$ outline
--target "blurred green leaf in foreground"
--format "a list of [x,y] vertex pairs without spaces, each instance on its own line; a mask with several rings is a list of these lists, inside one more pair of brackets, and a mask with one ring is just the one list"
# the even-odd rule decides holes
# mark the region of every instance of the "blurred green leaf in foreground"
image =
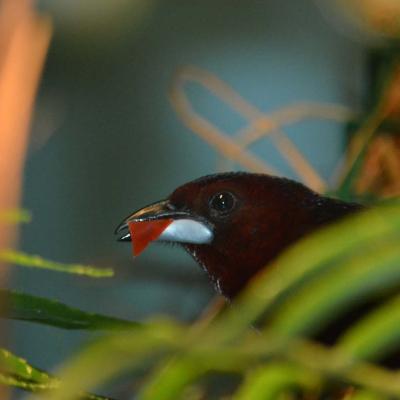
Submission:
[[[349,327],[333,346],[327,347],[308,339],[316,332],[359,303],[385,290],[400,287],[400,204],[383,205],[359,214],[303,239],[283,254],[254,280],[240,298],[227,310],[219,315],[208,325],[185,325],[173,320],[156,320],[143,324],[141,328],[116,332],[97,339],[65,363],[57,373],[62,383],[58,389],[47,392],[50,399],[74,398],[75,394],[95,390],[117,377],[130,373],[137,389],[130,394],[142,399],[186,399],[189,393],[200,393],[210,399],[215,398],[215,385],[210,384],[210,377],[231,377],[236,384],[225,395],[235,399],[275,399],[282,395],[292,398],[319,398],[325,393],[345,393],[351,386],[354,399],[387,399],[400,398],[400,374],[377,364],[400,347],[400,336],[397,331],[400,309],[397,295],[378,306],[367,315]],[[253,325],[258,321],[259,330],[254,330]]]

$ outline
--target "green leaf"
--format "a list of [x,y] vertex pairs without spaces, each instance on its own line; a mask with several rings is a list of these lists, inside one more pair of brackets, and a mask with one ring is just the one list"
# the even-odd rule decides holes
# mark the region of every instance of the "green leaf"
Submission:
[[82,311],[78,309],[70,307],[57,301],[13,291],[4,290],[0,289],[0,304],[4,304],[7,306],[0,308],[0,317],[34,322],[66,329],[106,330],[111,329],[136,328],[141,327],[139,323],[129,321]]
[[400,296],[397,296],[370,313],[351,327],[340,339],[337,347],[355,358],[372,360],[377,359],[381,359],[390,353],[390,351],[397,347],[400,342]]
[[18,388],[26,391],[35,392],[54,389],[53,385],[50,382],[49,384],[43,383],[39,383],[34,381],[26,380],[20,377],[6,374],[0,372],[0,384],[7,386]]
[[4,210],[0,211],[0,223],[9,223],[13,224],[18,223],[29,223],[31,220],[31,215],[29,211],[28,210],[20,209],[11,209],[9,210]]
[[370,391],[362,390],[360,390],[353,393],[350,395],[349,400],[383,400],[387,398],[387,397],[382,395],[382,394]]
[[10,250],[2,250],[0,253],[0,261],[25,267],[43,269],[67,273],[87,276],[97,278],[112,277],[114,274],[113,270],[105,268],[101,269],[90,266],[78,264],[64,264],[47,260],[37,255],[31,255],[21,252]]
[[[19,357],[4,349],[0,349],[0,384],[9,386],[32,392],[46,392],[54,390],[61,386],[60,380],[28,364],[28,362],[24,359]],[[79,396],[83,400],[111,400],[109,398],[88,393],[84,393]]]
[[34,381],[38,383],[50,386],[54,385],[53,379],[46,373],[29,365],[25,359],[16,356],[7,350],[3,349],[0,349],[0,366],[2,367],[2,371],[16,376],[22,379],[29,381]]
[[[47,384],[35,382],[27,380],[14,376],[0,373],[0,384],[17,388],[30,392],[36,393],[40,392],[42,393],[53,390],[59,387],[59,382],[55,383]],[[84,393],[79,395],[79,400],[112,400],[111,398],[89,393]]]
[[273,400],[278,399],[280,395],[294,389],[303,389],[313,390],[314,393],[318,391],[321,382],[318,376],[314,373],[290,364],[278,362],[279,363],[269,363],[268,365],[260,367],[256,369],[250,369],[245,380],[231,400]]
[[293,292],[275,312],[276,316],[270,323],[269,328],[273,329],[277,334],[292,336],[313,333],[337,316],[342,309],[348,309],[349,305],[381,289],[392,287],[400,282],[400,239],[396,237],[386,243],[376,244],[340,263],[331,269],[318,279],[303,286],[300,290]]
[[144,386],[138,397],[142,400],[148,400],[157,399],[170,400],[181,399],[185,388],[191,383],[197,379],[205,373],[206,369],[202,367],[192,359],[189,357],[185,357],[177,359],[168,360],[167,365],[163,364],[161,366],[153,375],[149,382]]

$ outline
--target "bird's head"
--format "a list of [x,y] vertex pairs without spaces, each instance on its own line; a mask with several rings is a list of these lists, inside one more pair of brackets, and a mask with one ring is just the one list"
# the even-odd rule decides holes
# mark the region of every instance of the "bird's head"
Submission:
[[180,186],[166,199],[152,204],[133,213],[120,224],[116,231],[120,236],[120,241],[131,241],[132,230],[128,231],[129,225],[144,222],[164,226],[156,240],[181,244],[206,271],[219,291],[227,297],[233,298],[247,282],[253,276],[283,249],[298,238],[330,219],[331,215],[326,212],[326,206],[332,201],[330,208],[342,209],[345,214],[346,204],[322,197],[297,182],[262,174],[240,173],[226,173],[207,176]]

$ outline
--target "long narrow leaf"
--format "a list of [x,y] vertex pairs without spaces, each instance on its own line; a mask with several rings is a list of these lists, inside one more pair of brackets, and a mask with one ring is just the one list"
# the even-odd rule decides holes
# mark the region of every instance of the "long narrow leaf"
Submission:
[[318,392],[321,381],[316,374],[290,364],[277,362],[279,363],[270,363],[265,366],[257,368],[256,370],[250,369],[245,380],[234,396],[232,400],[274,400],[279,398],[283,391],[285,394],[289,389],[313,390],[313,393]]
[[400,296],[397,296],[369,314],[350,328],[339,341],[338,348],[350,355],[357,358],[372,360],[383,357],[389,354],[392,349],[400,345]]
[[293,293],[276,312],[277,316],[270,325],[277,333],[290,336],[315,332],[315,328],[320,328],[325,323],[333,319],[338,312],[343,308],[374,291],[387,288],[400,283],[400,239],[396,238],[386,243],[373,246],[361,253],[352,257],[347,261],[338,265],[318,279],[303,287],[300,291]]
[[49,382],[48,384],[44,383],[40,383],[33,381],[26,380],[20,377],[12,375],[8,375],[4,373],[0,373],[0,384],[20,389],[31,392],[36,392],[54,389],[54,388],[58,387],[58,383]]
[[31,221],[31,215],[29,211],[21,209],[13,209],[9,210],[1,210],[0,213],[0,223],[11,223],[13,224],[18,223],[27,223]]
[[375,392],[363,390],[360,390],[350,395],[349,400],[383,400],[387,398],[387,397]]
[[87,276],[95,278],[99,278],[112,277],[114,273],[112,269],[104,268],[101,269],[90,266],[78,264],[64,264],[47,260],[37,255],[30,255],[22,252],[18,252],[11,250],[0,250],[0,261],[24,267],[43,269],[51,270],[54,271]]
[[[19,357],[4,349],[0,349],[0,384],[9,386],[36,393],[39,392],[48,392],[59,388],[61,384],[59,379],[51,376],[45,372],[38,369],[29,364],[25,359]],[[112,400],[107,397],[100,396],[95,394],[85,393],[81,393],[79,397],[83,400]]]
[[77,329],[100,330],[118,329],[140,327],[139,323],[133,322],[92,313],[85,312],[75,308],[70,307],[57,301],[13,291],[4,290],[0,289],[0,304],[5,304],[6,306],[0,308],[0,317],[34,322],[66,329]]
[[[38,393],[43,393],[48,392],[55,389],[59,387],[58,381],[54,384],[49,384],[39,383],[27,380],[14,376],[0,373],[0,384],[24,390],[29,392]],[[111,398],[94,394],[88,393],[79,394],[79,400],[112,400]]]
[[191,357],[183,357],[178,359],[168,360],[167,365],[163,364],[159,370],[155,372],[150,380],[143,388],[139,395],[140,400],[150,400],[154,399],[173,400],[183,399],[184,391],[189,384],[200,377],[207,370],[192,361]]
[[0,365],[2,370],[10,374],[17,376],[23,379],[33,381],[42,384],[51,386],[51,382],[52,378],[46,373],[40,370],[29,365],[25,359],[19,357],[4,349],[0,349]]

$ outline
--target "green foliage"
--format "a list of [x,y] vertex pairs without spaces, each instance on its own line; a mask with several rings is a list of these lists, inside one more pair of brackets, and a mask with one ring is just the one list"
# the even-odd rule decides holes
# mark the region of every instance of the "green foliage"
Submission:
[[111,329],[124,329],[141,326],[140,324],[128,321],[92,313],[88,313],[75,308],[70,307],[57,301],[30,295],[13,291],[3,290],[0,289],[0,304],[6,304],[6,309],[0,309],[0,317],[39,323],[66,329],[106,330]]
[[[333,347],[328,348],[306,339],[361,300],[400,285],[400,205],[388,204],[358,215],[302,240],[282,255],[260,275],[230,309],[220,315],[207,326],[184,326],[172,320],[150,321],[139,329],[117,332],[99,339],[65,363],[58,373],[63,384],[61,390],[51,391],[50,399],[73,398],[74,394],[93,389],[128,371],[139,373],[145,367],[149,373],[137,393],[140,399],[185,399],[192,385],[203,387],[211,374],[226,374],[237,377],[237,391],[229,394],[235,399],[275,399],[282,395],[304,394],[317,396],[327,391],[353,386],[355,399],[383,399],[400,398],[400,381],[397,373],[367,362],[379,360],[400,344],[400,336],[397,329],[400,312],[400,301],[398,297],[389,300],[349,328]],[[262,317],[261,330],[256,331],[250,326]]]
[[82,275],[90,277],[99,278],[112,277],[114,273],[112,269],[102,269],[80,264],[64,264],[47,260],[37,255],[31,255],[21,252],[10,250],[0,250],[0,261],[24,267],[43,269],[72,274]]
[[[44,372],[28,364],[26,360],[16,356],[7,350],[0,349],[0,365],[1,369],[0,376],[0,383],[10,386],[33,392],[39,392],[47,390],[54,390],[60,387],[60,383],[59,379],[55,378]],[[106,397],[83,393],[79,396],[83,400],[107,400]]]
[[12,210],[8,210],[0,211],[0,223],[8,223],[12,224],[19,223],[26,223],[30,222],[32,217],[31,216],[30,212],[28,210],[14,209],[10,209]]
[[365,317],[360,321],[353,325],[352,329],[347,332],[340,340],[338,347],[351,356],[359,358],[373,360],[385,354],[389,354],[400,342],[400,333],[398,328],[400,325],[400,297],[396,296],[378,308]]
[[294,387],[301,387],[312,390],[319,386],[318,377],[306,370],[288,363],[276,363],[269,364],[251,370],[246,374],[246,379],[238,391],[233,398],[235,400],[256,400],[260,399],[269,400],[275,400],[278,396]]
[[2,366],[2,370],[19,378],[28,381],[33,381],[38,384],[43,384],[41,385],[49,384],[51,387],[50,380],[51,380],[48,374],[33,367],[28,364],[25,360],[14,355],[8,351],[0,348],[0,365]]
[[[137,379],[137,396],[141,399],[187,399],[194,386],[210,399],[216,396],[208,382],[209,377],[216,374],[230,376],[235,383],[233,391],[225,394],[236,400],[247,399],[275,399],[284,396],[322,396],[324,392],[353,387],[352,399],[370,400],[400,398],[400,382],[397,372],[380,367],[377,363],[400,346],[400,296],[396,294],[349,327],[332,347],[326,347],[308,339],[348,310],[368,298],[375,298],[385,292],[400,287],[400,205],[388,203],[359,214],[310,236],[297,243],[266,268],[229,309],[221,313],[208,325],[185,325],[173,320],[153,320],[141,325],[98,315],[88,314],[53,301],[13,292],[1,292],[10,304],[9,317],[38,322],[69,329],[114,329],[90,344],[64,364],[57,373],[58,379],[31,367],[23,360],[11,355],[1,376],[1,382],[35,392],[42,391],[44,397],[58,400],[72,399],[93,390],[128,372]],[[257,331],[252,327],[255,323],[260,327]]]
[[[4,289],[0,289],[0,317],[39,323],[66,329],[103,330],[137,328],[139,324],[128,321],[86,312],[65,305],[60,302]],[[36,393],[51,390],[61,387],[60,380],[32,366],[25,360],[4,349],[0,349],[0,384],[17,388]],[[25,267],[50,270],[58,272],[81,275],[93,278],[113,277],[113,269],[101,269],[90,266],[78,264],[64,264],[47,260],[38,256],[6,249],[1,249],[0,254],[0,262],[12,264]],[[24,210],[8,210],[0,213],[0,223],[14,223],[29,222],[31,218],[30,213]],[[85,400],[107,400],[108,398],[88,393],[80,392],[79,397]]]
[[376,82],[376,87],[373,88],[374,94],[371,98],[373,99],[372,109],[359,123],[357,129],[352,134],[352,143],[349,144],[348,149],[347,160],[349,164],[347,170],[335,192],[337,196],[345,200],[352,200],[356,196],[354,185],[358,178],[362,169],[367,151],[374,136],[378,134],[381,126],[383,126],[389,122],[387,118],[391,108],[390,101],[392,101],[390,93],[397,74],[398,63],[397,56],[395,61],[392,53],[389,59],[384,62]]

